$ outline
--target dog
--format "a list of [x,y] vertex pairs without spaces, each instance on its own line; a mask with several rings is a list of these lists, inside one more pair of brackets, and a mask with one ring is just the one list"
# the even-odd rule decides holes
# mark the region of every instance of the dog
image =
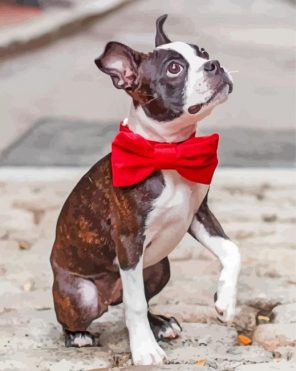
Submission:
[[[82,178],[67,199],[58,218],[55,240],[51,255],[51,264],[54,276],[53,295],[57,320],[63,327],[66,347],[94,346],[94,336],[86,330],[91,323],[108,310],[108,306],[123,302],[133,364],[138,365],[161,364],[167,357],[156,340],[174,338],[180,335],[182,329],[176,319],[153,314],[149,310],[148,301],[163,289],[171,277],[168,256],[187,232],[213,253],[221,261],[222,269],[214,300],[219,319],[225,322],[231,321],[235,312],[237,282],[240,269],[240,256],[238,247],[228,238],[207,204],[209,184],[188,180],[177,171],[165,166],[149,173],[142,181],[124,186],[114,186],[113,182],[115,175],[111,162],[112,156],[108,154],[91,168]],[[125,90],[132,100],[129,116],[122,124],[129,132],[152,143],[173,144],[185,143],[188,139],[195,140],[198,122],[210,114],[214,107],[226,100],[233,88],[232,78],[217,60],[211,59],[206,51],[196,45],[170,41],[162,27],[168,15],[163,15],[156,20],[155,50],[146,54],[138,52],[118,42],[109,42],[101,56],[95,60],[97,67],[109,76],[116,88]]]

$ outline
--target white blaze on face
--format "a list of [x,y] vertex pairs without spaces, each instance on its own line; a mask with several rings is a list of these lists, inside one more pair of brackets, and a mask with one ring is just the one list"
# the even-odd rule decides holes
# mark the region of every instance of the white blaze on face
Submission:
[[182,55],[189,65],[185,90],[185,109],[193,105],[206,102],[206,101],[210,96],[209,87],[207,82],[203,71],[203,67],[207,60],[203,58],[197,56],[195,50],[189,45],[185,43],[181,42],[171,42],[173,43],[166,44],[157,48],[164,49],[173,50],[177,52]]
[[[182,55],[189,65],[186,84],[185,87],[185,98],[184,111],[187,112],[189,107],[194,105],[206,103],[210,99],[214,93],[214,91],[210,84],[209,79],[204,72],[204,64],[209,61],[196,55],[194,48],[187,44],[183,42],[172,42],[172,43],[161,45],[156,49],[162,49],[173,50],[177,52]],[[198,113],[198,115],[203,114],[207,110],[212,109],[214,105],[221,102],[222,99],[217,99],[208,106],[201,109]],[[225,91],[221,92],[223,96],[227,96],[228,92],[228,88],[226,85]]]

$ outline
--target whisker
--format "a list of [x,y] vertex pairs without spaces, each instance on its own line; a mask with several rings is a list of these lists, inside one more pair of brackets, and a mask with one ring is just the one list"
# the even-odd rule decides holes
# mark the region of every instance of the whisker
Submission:
[[160,99],[160,97],[156,97],[148,101],[144,104],[141,106],[146,106],[147,105],[153,101],[159,99]]
[[227,71],[230,73],[239,73],[239,71],[238,70],[235,70],[231,71]]

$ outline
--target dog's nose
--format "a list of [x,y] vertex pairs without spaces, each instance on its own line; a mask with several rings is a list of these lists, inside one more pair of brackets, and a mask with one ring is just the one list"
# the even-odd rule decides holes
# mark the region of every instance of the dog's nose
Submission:
[[211,61],[207,61],[204,65],[204,71],[211,75],[214,75],[218,73],[221,69],[221,68],[220,64],[218,60],[209,60]]

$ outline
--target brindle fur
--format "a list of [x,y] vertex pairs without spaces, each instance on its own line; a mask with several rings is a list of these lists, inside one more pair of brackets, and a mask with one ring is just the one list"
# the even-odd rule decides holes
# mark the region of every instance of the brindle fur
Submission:
[[[115,262],[116,258],[120,261],[121,268],[126,269],[134,267],[137,263],[142,253],[144,238],[143,233],[146,217],[151,208],[153,202],[161,193],[164,185],[161,173],[157,171],[144,181],[132,187],[120,188],[113,188],[109,154],[90,169],[82,178],[70,194],[61,211],[56,228],[56,237],[51,256],[51,262],[54,275],[53,293],[57,318],[62,325],[64,329],[71,331],[85,331],[92,321],[100,316],[108,309],[108,305],[114,305],[122,302],[122,289],[118,266]],[[166,258],[155,265],[144,270],[145,292],[148,300],[161,291],[170,278],[169,260]],[[78,285],[85,280],[89,280],[97,287],[99,300],[97,308],[89,308],[81,303],[78,290]],[[196,216],[214,235],[226,236],[221,227],[209,209],[205,200]]]
[[[145,223],[147,216],[152,209],[154,200],[160,196],[164,187],[164,180],[161,172],[156,172],[144,181],[131,187],[114,188],[112,184],[112,174],[109,154],[93,166],[82,178],[70,194],[63,207],[57,222],[56,237],[51,256],[51,263],[54,275],[53,294],[57,318],[65,330],[66,344],[71,345],[72,331],[90,337],[86,330],[93,320],[99,317],[108,309],[108,305],[114,305],[122,302],[122,288],[118,264],[123,270],[132,268],[136,266],[143,251]],[[167,57],[164,51],[158,50],[148,54],[139,53],[119,43],[109,43],[104,53],[96,62],[99,68],[110,75],[115,86],[124,89],[131,97],[135,105],[141,105],[147,116],[165,122],[181,115],[183,104],[181,94],[176,95],[175,90],[182,92],[184,87],[184,81],[176,79],[173,85],[157,83],[157,79],[165,78],[157,75],[153,66],[164,63]],[[158,293],[166,284],[170,277],[169,258],[165,258],[155,265],[144,269],[144,277],[145,293],[148,300]],[[120,49],[129,60],[131,73],[124,86],[118,85],[121,77],[112,70],[106,70],[102,61],[109,48]],[[225,236],[221,227],[208,208],[206,199],[196,216],[213,235]],[[160,328],[165,324],[170,327],[170,319],[149,315],[150,325],[156,337]],[[91,292],[96,294],[94,301],[83,301],[79,289],[82,284],[92,288]],[[167,51],[170,57],[179,60],[187,70],[188,64],[177,52]],[[160,31],[164,17],[158,23],[158,43],[167,39]],[[195,46],[196,53],[207,60],[209,54]]]
[[[51,262],[54,274],[53,296],[58,319],[65,329],[74,331],[84,331],[92,321],[107,310],[108,305],[121,303],[122,299],[122,291],[118,267],[115,263],[115,258],[119,259],[121,268],[126,269],[134,267],[137,263],[142,253],[144,238],[143,233],[146,216],[150,210],[153,200],[159,196],[163,187],[163,179],[160,172],[156,172],[145,181],[131,187],[121,188],[114,188],[112,184],[110,158],[108,154],[85,174],[71,193],[63,207],[57,223],[56,236],[51,256]],[[144,273],[146,295],[148,299],[157,294],[170,278],[168,258],[153,266],[146,269]],[[95,284],[98,290],[99,302],[98,308],[94,309],[83,308],[77,288],[83,280],[88,280]]]

